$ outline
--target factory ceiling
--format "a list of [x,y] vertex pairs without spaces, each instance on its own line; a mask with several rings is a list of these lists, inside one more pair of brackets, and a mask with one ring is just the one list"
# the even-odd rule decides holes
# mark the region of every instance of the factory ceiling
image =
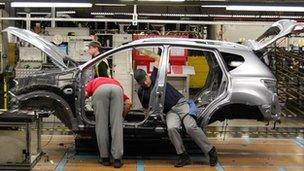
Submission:
[[[92,7],[80,8],[59,7],[55,9],[56,11],[56,17],[71,18],[111,18],[132,19],[132,18],[136,12],[138,19],[153,19],[174,20],[215,21],[275,21],[279,19],[295,19],[302,22],[304,18],[304,5],[303,1],[297,0],[164,0],[160,1],[154,0],[88,0],[85,2],[92,4]],[[30,0],[26,1],[18,0],[13,0],[9,1],[3,1],[2,8],[8,9],[10,12],[10,16],[19,17],[25,17],[25,13],[31,13],[31,17],[51,17],[51,8],[11,7],[11,2],[29,2],[29,1],[38,3],[45,2],[50,2],[47,0]],[[83,2],[85,1],[67,0],[64,2]],[[240,7],[240,9],[229,9],[234,7]],[[277,11],[281,8],[284,10]],[[261,9],[258,11],[255,9]]]

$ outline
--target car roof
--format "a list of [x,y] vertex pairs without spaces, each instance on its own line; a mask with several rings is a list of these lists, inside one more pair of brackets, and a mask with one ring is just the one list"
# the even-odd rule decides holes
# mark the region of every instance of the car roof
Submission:
[[202,39],[178,38],[166,37],[162,37],[160,38],[148,38],[137,40],[130,42],[132,44],[137,45],[135,44],[153,43],[166,44],[164,43],[177,44],[182,44],[189,45],[200,46],[204,45],[206,47],[211,48],[215,48],[219,50],[220,51],[231,51],[232,53],[234,52],[246,50],[244,51],[250,51],[252,50],[248,47],[247,46],[231,42],[214,40]]

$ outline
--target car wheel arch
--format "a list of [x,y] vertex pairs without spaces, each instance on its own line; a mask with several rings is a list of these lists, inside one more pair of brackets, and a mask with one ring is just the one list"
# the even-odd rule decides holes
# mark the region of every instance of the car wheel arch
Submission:
[[204,118],[201,119],[201,125],[210,124],[216,121],[223,121],[227,119],[255,119],[259,121],[261,121],[265,119],[264,116],[260,110],[258,106],[254,105],[250,105],[241,103],[228,103],[230,104],[226,104],[218,108],[214,111],[212,113],[206,122],[208,123],[203,123]]
[[42,109],[46,108],[50,109],[54,109],[54,115],[66,126],[70,129],[72,130],[76,130],[77,128],[77,124],[76,119],[73,114],[71,107],[67,101],[62,97],[58,94],[52,91],[36,89],[37,90],[30,91],[29,92],[28,90],[29,89],[18,92],[17,96],[18,106],[19,109],[22,109],[26,107],[36,107]]

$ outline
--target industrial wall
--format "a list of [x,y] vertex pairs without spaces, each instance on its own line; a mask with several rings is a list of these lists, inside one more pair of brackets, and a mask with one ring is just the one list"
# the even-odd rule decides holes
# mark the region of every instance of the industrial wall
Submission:
[[255,39],[261,35],[264,31],[269,28],[269,25],[245,25],[223,25],[222,28],[223,31],[221,31],[221,25],[216,25],[211,28],[215,29],[213,31],[215,34],[215,39],[220,40],[221,40],[221,33],[222,35],[223,40],[228,41],[235,42],[242,41],[250,39]]

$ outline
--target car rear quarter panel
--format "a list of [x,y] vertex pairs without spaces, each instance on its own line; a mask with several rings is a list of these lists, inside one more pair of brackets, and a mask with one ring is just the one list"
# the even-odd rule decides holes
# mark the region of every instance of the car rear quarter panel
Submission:
[[273,93],[267,89],[261,81],[261,78],[243,77],[236,77],[238,78],[233,78],[231,79],[232,85],[232,89],[231,102],[234,103],[243,103],[249,105],[253,105],[257,106],[265,104],[271,104],[272,102]]
[[251,51],[244,51],[240,54],[244,57],[244,63],[235,69],[229,72],[231,73],[232,92],[231,101],[236,103],[243,102],[247,103],[249,105],[256,105],[271,104],[273,96],[273,92],[267,89],[263,82],[260,80],[267,79],[276,80],[274,76],[266,65]]
[[264,106],[277,106],[278,104],[277,97],[276,93],[272,92],[266,87],[262,81],[263,79],[272,80],[276,80],[276,79],[268,67],[251,51],[243,51],[242,55],[245,59],[244,63],[235,69],[230,71],[231,79],[231,98],[230,100],[232,104],[245,104],[251,106],[258,106],[263,114],[265,118],[271,118],[271,114],[277,113],[279,109],[278,107],[273,107],[276,108],[272,113],[265,112]]

